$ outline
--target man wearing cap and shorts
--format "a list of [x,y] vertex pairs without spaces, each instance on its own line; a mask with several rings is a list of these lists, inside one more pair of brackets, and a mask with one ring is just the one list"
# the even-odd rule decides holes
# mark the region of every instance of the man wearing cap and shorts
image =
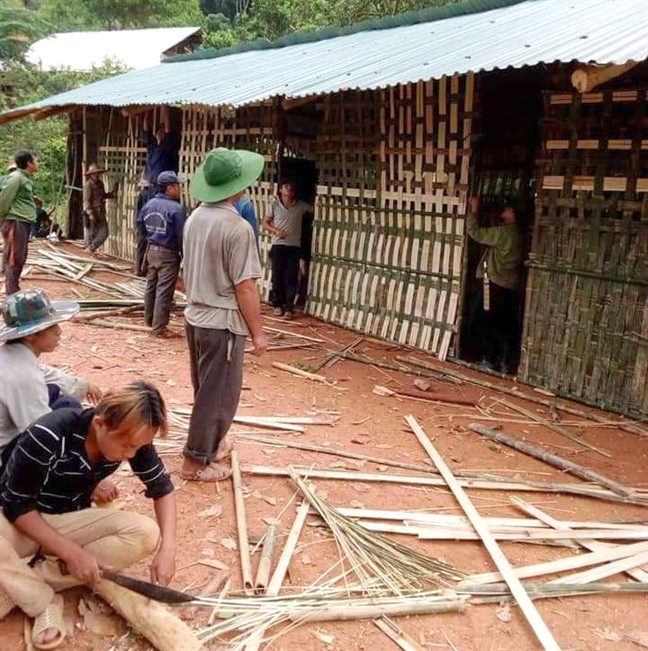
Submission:
[[145,298],[145,323],[156,337],[177,336],[167,328],[169,322],[175,288],[181,262],[184,224],[187,218],[185,209],[179,204],[182,180],[172,171],[164,171],[157,178],[158,193],[143,207],[138,217],[138,229],[141,237],[145,238],[147,243],[146,264],[147,268]]
[[4,325],[0,330],[0,341],[6,342],[0,346],[0,367],[3,377],[0,387],[0,469],[2,465],[2,453],[10,442],[34,421],[52,410],[67,407],[81,407],[80,401],[86,398],[96,402],[101,396],[101,391],[89,382],[39,362],[40,354],[51,352],[58,347],[61,336],[60,322],[70,319],[80,309],[78,303],[70,301],[50,302],[44,292],[32,289],[15,293],[6,299],[2,306]]
[[20,290],[19,281],[28,254],[28,244],[32,226],[36,220],[36,207],[34,199],[32,176],[39,170],[39,160],[32,151],[22,150],[16,153],[14,157],[16,169],[7,176],[0,191],[0,221],[4,244],[2,267],[5,274],[5,288],[7,296]]
[[109,231],[106,212],[106,199],[115,199],[117,191],[117,182],[111,192],[106,192],[104,184],[101,178],[106,169],[99,167],[96,163],[92,163],[86,173],[87,180],[84,186],[84,210],[86,219],[85,238],[85,250],[92,253],[101,247],[109,235]]
[[246,337],[251,335],[253,355],[262,355],[268,343],[261,326],[260,299],[256,281],[262,274],[252,227],[239,214],[234,206],[248,186],[258,179],[263,169],[264,161],[262,155],[249,151],[218,148],[209,152],[191,181],[190,189],[193,197],[202,203],[189,217],[184,230],[184,275],[188,305],[185,311],[187,339],[189,348],[194,400],[181,474],[184,479],[198,481],[218,481],[229,476],[231,471],[223,462],[229,452],[226,437],[237,409],[242,385],[243,361]]

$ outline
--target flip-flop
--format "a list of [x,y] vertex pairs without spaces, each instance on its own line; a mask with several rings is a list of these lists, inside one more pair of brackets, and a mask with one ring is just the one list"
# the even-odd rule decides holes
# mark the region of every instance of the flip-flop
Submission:
[[[32,630],[32,643],[35,649],[44,650],[48,650],[56,648],[62,644],[66,637],[66,632],[62,609],[54,600],[45,610],[35,618]],[[36,638],[47,629],[52,628],[57,630],[59,635],[51,641],[43,643],[36,642]]]
[[232,473],[231,469],[221,466],[211,464],[192,472],[182,471],[180,473],[181,478],[188,481],[205,482],[216,482],[224,480],[230,477]]

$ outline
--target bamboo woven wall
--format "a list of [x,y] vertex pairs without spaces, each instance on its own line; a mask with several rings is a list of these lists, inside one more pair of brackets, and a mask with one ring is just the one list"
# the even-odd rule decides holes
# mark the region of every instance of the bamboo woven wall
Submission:
[[311,279],[309,311],[316,316],[371,335],[430,351],[443,359],[447,355],[455,329],[460,293],[465,204],[468,185],[474,77],[470,75],[401,86],[376,93],[349,92],[326,98],[322,107],[324,119],[318,138],[317,164],[320,177],[316,207],[314,238],[314,261]]
[[648,129],[645,90],[609,91],[582,95],[574,93],[547,93],[545,99],[542,158],[539,165],[538,191],[525,314],[525,325],[520,375],[523,380],[604,407],[631,413],[648,413],[648,171]]
[[109,237],[104,247],[105,253],[134,261],[136,246],[136,208],[139,189],[137,185],[145,165],[146,149],[142,131],[143,125],[141,118],[135,117],[124,117],[115,109],[105,109],[101,114],[99,154],[99,163],[107,169],[103,180],[109,192],[117,181],[119,185],[116,199],[106,201],[109,230]]

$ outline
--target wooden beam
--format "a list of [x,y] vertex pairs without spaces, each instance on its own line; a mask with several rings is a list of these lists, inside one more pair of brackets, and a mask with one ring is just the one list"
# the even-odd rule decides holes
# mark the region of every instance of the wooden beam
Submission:
[[487,526],[466,493],[457,481],[442,457],[428,438],[416,420],[412,415],[407,415],[406,421],[430,457],[472,524],[512,593],[543,648],[548,651],[560,651],[560,647],[519,580],[515,575],[513,569],[490,532]]
[[581,94],[590,92],[595,88],[615,78],[624,74],[636,66],[636,62],[631,61],[624,64],[615,64],[603,66],[589,65],[580,67],[572,73],[571,78],[572,85]]

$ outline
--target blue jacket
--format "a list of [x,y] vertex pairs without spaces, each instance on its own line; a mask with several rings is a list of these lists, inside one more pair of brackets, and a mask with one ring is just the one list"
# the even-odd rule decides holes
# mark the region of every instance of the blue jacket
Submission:
[[254,232],[255,240],[258,247],[258,239],[259,235],[258,228],[258,224],[255,213],[253,204],[249,198],[243,195],[234,205],[234,206],[244,220],[245,219],[252,227]]
[[185,209],[176,201],[162,193],[159,193],[146,203],[140,212],[137,220],[139,231],[149,244],[159,245],[182,253],[183,235],[183,230],[187,217]]

